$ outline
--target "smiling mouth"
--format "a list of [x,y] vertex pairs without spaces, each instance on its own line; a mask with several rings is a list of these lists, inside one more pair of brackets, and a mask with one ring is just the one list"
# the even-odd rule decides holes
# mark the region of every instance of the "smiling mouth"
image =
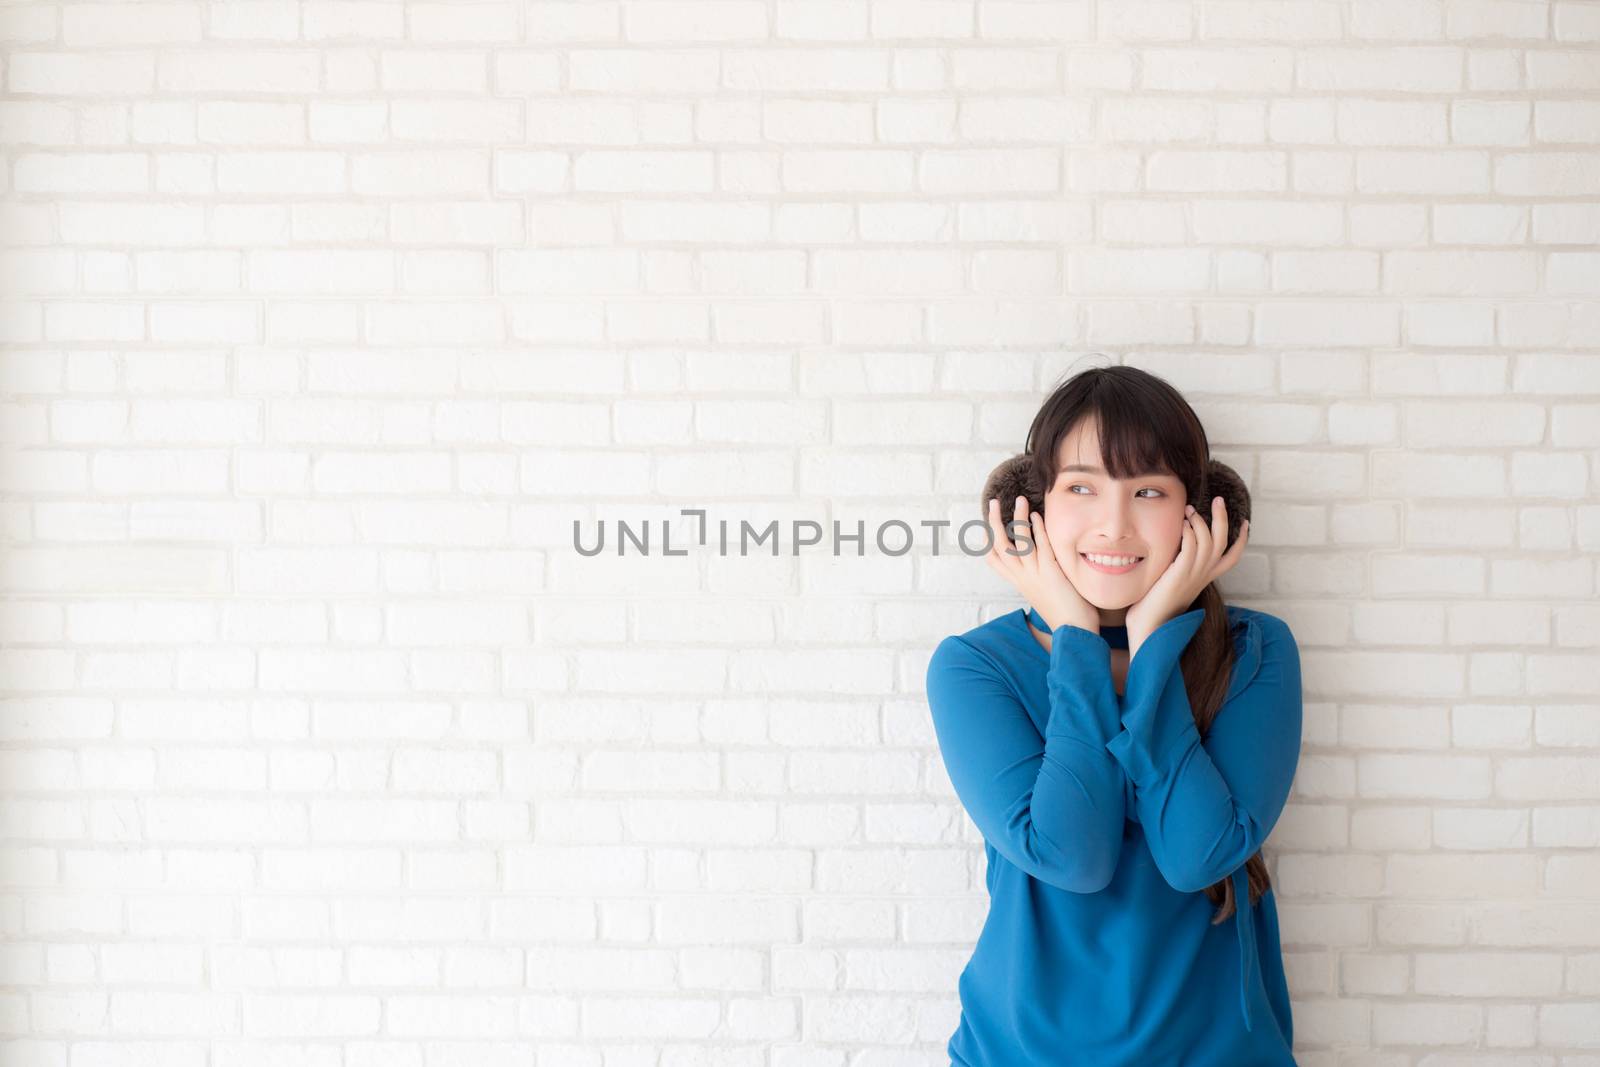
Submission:
[[1146,557],[1133,557],[1130,563],[1115,565],[1100,563],[1089,558],[1089,553],[1080,553],[1080,558],[1093,567],[1102,571],[1117,573],[1128,571],[1137,566]]

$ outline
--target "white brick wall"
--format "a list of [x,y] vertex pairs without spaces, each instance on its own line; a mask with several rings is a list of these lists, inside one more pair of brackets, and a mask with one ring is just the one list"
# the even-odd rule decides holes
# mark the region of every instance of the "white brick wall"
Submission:
[[[534,1064],[538,1067],[943,1067],[958,974],[984,917],[982,852],[945,779],[919,688],[934,643],[1017,603],[980,563],[952,551],[879,555],[870,532],[888,520],[968,519],[989,466],[1014,450],[1048,386],[1095,348],[1165,375],[1186,392],[1256,496],[1253,550],[1224,583],[1229,598],[1289,618],[1303,645],[1306,741],[1293,799],[1271,843],[1301,1064],[1308,1066],[1600,1065],[1600,2],[1270,2],[379,2],[11,3],[1,6],[0,214],[0,560],[0,1062],[7,1067]],[[681,506],[721,520],[867,522],[867,553],[585,559],[571,549],[571,521],[681,519]]]

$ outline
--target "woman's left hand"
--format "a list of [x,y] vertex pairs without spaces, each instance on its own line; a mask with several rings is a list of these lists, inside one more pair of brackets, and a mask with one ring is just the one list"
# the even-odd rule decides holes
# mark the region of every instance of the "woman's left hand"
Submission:
[[1167,621],[1186,611],[1207,585],[1231,569],[1239,561],[1248,540],[1249,520],[1245,520],[1233,545],[1223,552],[1227,536],[1228,522],[1225,504],[1219,495],[1212,500],[1212,514],[1209,524],[1190,506],[1186,510],[1179,552],[1150,590],[1138,601],[1127,609],[1125,619],[1131,650]]

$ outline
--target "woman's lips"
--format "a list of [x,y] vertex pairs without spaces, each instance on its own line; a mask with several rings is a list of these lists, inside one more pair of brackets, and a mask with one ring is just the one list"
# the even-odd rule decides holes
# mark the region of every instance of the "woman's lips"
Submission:
[[1110,567],[1091,560],[1086,553],[1080,553],[1080,557],[1091,567],[1100,572],[1112,575],[1119,575],[1129,573],[1143,561],[1142,557],[1135,560],[1135,562],[1122,567]]

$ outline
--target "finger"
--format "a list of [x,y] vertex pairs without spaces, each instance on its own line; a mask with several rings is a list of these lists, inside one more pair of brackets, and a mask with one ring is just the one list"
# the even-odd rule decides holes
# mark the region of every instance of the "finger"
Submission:
[[999,499],[997,497],[990,500],[988,519],[992,542],[990,553],[994,558],[996,564],[1002,568],[1007,568],[1016,557],[1009,554],[1011,543],[1009,535],[1003,528]]
[[1208,581],[1213,581],[1232,570],[1242,557],[1248,534],[1248,519],[1241,526],[1239,535],[1235,538],[1234,542],[1221,557],[1210,573]]
[[996,520],[1001,526],[1004,538],[1001,555],[1007,565],[1014,570],[1024,565],[1022,561],[1032,553],[1031,545],[1017,543],[1026,540],[1023,535],[1026,524],[1022,523],[1020,528],[1016,518],[1006,521],[1001,521],[1002,508],[997,498],[995,506]]
[[1195,529],[1198,515],[1186,515],[1178,544],[1178,557],[1172,564],[1181,566],[1186,574],[1194,568],[1194,558],[1200,548],[1200,536]]
[[1213,512],[1210,532],[1213,544],[1219,556],[1221,548],[1227,544],[1228,517],[1226,503],[1222,496],[1214,497]]
[[1249,520],[1247,519],[1241,523],[1241,527],[1238,535],[1222,558],[1229,561],[1229,567],[1242,556],[1249,534]]
[[1182,573],[1186,574],[1193,569],[1193,560],[1196,554],[1197,539],[1192,519],[1185,522],[1183,527],[1178,556],[1174,563],[1181,568]]
[[1041,565],[1046,562],[1055,562],[1055,557],[1048,536],[1043,517],[1039,512],[1035,511],[1031,515],[1034,533],[1034,542],[1037,547]]
[[1208,573],[1211,568],[1215,566],[1215,554],[1211,542],[1209,530],[1198,514],[1194,518],[1195,551],[1190,560],[1190,576],[1192,581]]
[[1013,523],[1030,532],[1028,539],[1029,544],[1025,549],[1019,546],[1020,557],[1030,557],[1029,562],[1036,564],[1036,545],[1031,535],[1031,526],[1029,519],[1028,502],[1025,495],[1019,495],[1014,503],[1014,512]]
[[1215,536],[1214,520],[1205,522],[1198,513],[1195,517],[1195,529],[1198,549],[1197,568],[1215,564],[1220,546],[1224,543]]
[[1210,555],[1212,527],[1208,524],[1214,520],[1215,510],[1215,503],[1212,507],[1212,519],[1208,519],[1198,511],[1189,517],[1197,540],[1197,548],[1202,558]]
[[1001,533],[998,522],[998,506],[996,498],[990,498],[986,509],[985,520],[989,530],[990,540],[990,547],[986,555],[991,563],[998,563],[1002,545]]
[[1178,549],[1174,557],[1167,564],[1156,582],[1164,588],[1185,586],[1189,583],[1192,566],[1193,550],[1192,531],[1189,523],[1185,521],[1182,525]]

